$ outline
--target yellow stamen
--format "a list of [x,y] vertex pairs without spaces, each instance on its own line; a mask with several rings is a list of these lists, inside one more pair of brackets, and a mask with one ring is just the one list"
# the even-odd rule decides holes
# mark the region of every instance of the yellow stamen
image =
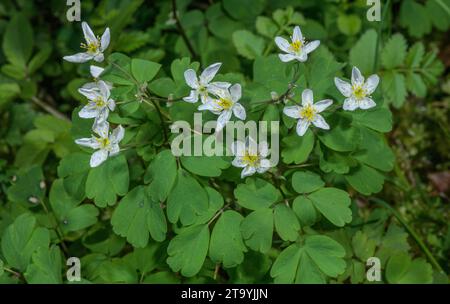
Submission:
[[259,156],[257,155],[253,155],[249,154],[249,151],[246,151],[244,156],[242,158],[242,162],[247,165],[253,166],[254,167],[259,161]]
[[109,138],[97,138],[98,143],[99,141],[100,147],[100,148],[104,149],[110,146],[110,142]]
[[217,102],[217,104],[223,108],[224,110],[228,110],[229,109],[233,106],[233,102],[229,99],[225,98],[220,98]]
[[356,99],[362,99],[366,97],[367,93],[365,89],[360,86],[353,86],[352,91],[353,89],[353,94]]
[[81,44],[81,48],[86,49],[86,52],[92,54],[96,54],[100,48],[100,44],[97,40],[96,42],[89,42],[88,44],[82,43]]
[[303,45],[303,42],[299,40],[294,40],[296,41],[293,41],[290,45],[291,50],[295,52],[299,52],[301,49]]
[[316,111],[315,110],[311,105],[308,105],[304,107],[300,110],[300,116],[303,118],[309,120],[307,121],[311,121],[314,119]]
[[100,108],[106,106],[106,103],[102,97],[98,97],[93,100],[93,102],[97,105],[95,106]]

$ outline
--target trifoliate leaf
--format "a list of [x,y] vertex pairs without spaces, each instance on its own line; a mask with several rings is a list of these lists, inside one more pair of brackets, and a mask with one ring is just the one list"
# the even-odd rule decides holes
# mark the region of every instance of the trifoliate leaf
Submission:
[[286,241],[294,241],[298,238],[299,234],[298,233],[300,229],[300,225],[297,217],[293,210],[289,207],[283,204],[278,204],[274,209],[274,221],[275,229],[280,237],[282,239]]
[[314,207],[332,223],[337,226],[342,227],[347,223],[351,222],[352,218],[352,213],[349,207],[351,202],[348,193],[342,190],[335,188],[322,188],[308,195],[307,198],[313,203]]
[[129,174],[127,161],[124,155],[120,153],[120,155],[115,156],[108,159],[99,166],[91,169],[87,178],[86,185],[86,196],[89,198],[94,200],[95,204],[99,207],[105,207],[108,205],[113,205],[116,203],[117,195],[124,195],[127,193],[129,184]]
[[319,175],[309,171],[298,171],[293,174],[292,179],[292,185],[295,191],[299,193],[309,193],[323,187],[325,184]]
[[32,261],[24,274],[27,283],[32,284],[62,284],[62,260],[61,253],[59,247],[53,245],[50,249],[46,247],[39,247],[36,252],[32,256]]
[[389,283],[404,284],[425,284],[433,282],[433,271],[431,265],[421,258],[413,260],[412,261],[410,256],[406,254],[399,254],[401,255],[392,256],[389,260],[387,264],[386,271],[386,278]]
[[81,201],[74,198],[68,194],[64,187],[62,179],[58,179],[53,182],[50,192],[49,198],[50,204],[60,227],[65,232],[75,231],[83,229],[96,223],[99,212],[95,206],[91,204],[86,204],[80,205]]
[[127,241],[135,247],[144,247],[147,245],[150,233],[153,239],[157,241],[164,241],[167,228],[166,219],[159,203],[152,200],[146,193],[144,186],[138,186],[132,190],[120,201],[118,206],[115,210],[111,219],[111,223],[113,227],[114,232],[119,235],[127,238]]
[[370,74],[374,72],[375,56],[377,49],[377,32],[373,29],[369,29],[363,34],[350,51],[350,64],[359,68],[363,75]]
[[147,60],[137,59],[132,59],[131,62],[131,70],[132,74],[136,80],[140,83],[142,83],[150,81],[155,77],[159,70],[160,70],[161,66],[159,63],[152,62]]
[[255,210],[264,209],[270,206],[274,203],[280,200],[281,196],[280,192],[270,183],[260,178],[247,178],[245,184],[239,184],[235,190],[234,194],[237,199],[239,204],[243,207],[248,209]]
[[243,219],[242,215],[241,215],[235,211],[229,210],[222,214],[212,230],[209,251],[209,255],[212,260],[217,263],[222,263],[225,268],[235,267],[243,262],[244,258],[244,254],[247,250],[242,239],[240,228],[241,223]]
[[402,65],[404,61],[406,56],[407,44],[405,38],[400,34],[394,34],[388,41],[384,47],[381,52],[381,61],[383,66],[387,69],[392,69]]
[[46,228],[36,227],[36,221],[35,217],[28,213],[24,213],[16,218],[14,222],[5,229],[1,242],[1,245],[3,256],[8,265],[21,271],[25,271],[30,261],[32,255],[38,247],[48,248],[50,240],[49,232]]
[[199,215],[208,209],[208,197],[206,192],[202,186],[188,173],[182,169],[178,169],[177,179],[175,185],[168,197],[167,204],[167,215],[170,222],[175,224],[179,219],[184,226],[189,225],[194,223]]
[[163,150],[155,157],[148,168],[147,172],[144,179],[145,183],[151,181],[147,191],[153,200],[161,202],[166,200],[175,182],[177,174],[177,167],[176,160],[170,150]]
[[281,155],[284,163],[289,164],[293,163],[298,164],[305,162],[308,158],[314,146],[314,135],[312,131],[308,130],[303,137],[299,137],[294,131],[294,133],[282,139],[283,149],[282,147]]
[[168,255],[167,262],[173,271],[176,272],[181,271],[182,276],[191,277],[198,273],[203,265],[207,254],[210,236],[208,225],[199,225],[195,226],[191,226],[182,230],[181,232],[170,241],[167,251]]
[[267,208],[263,208],[252,212],[242,221],[241,228],[242,235],[244,239],[247,246],[256,251],[263,253],[267,253],[271,247],[272,243],[273,227],[273,214],[272,210]]
[[343,258],[345,255],[345,250],[341,245],[329,237],[321,235],[316,235],[307,237],[303,246],[299,244],[293,244],[282,251],[273,264],[271,271],[271,276],[275,278],[275,283],[325,283],[326,279],[325,276],[335,277],[344,272],[346,264]]

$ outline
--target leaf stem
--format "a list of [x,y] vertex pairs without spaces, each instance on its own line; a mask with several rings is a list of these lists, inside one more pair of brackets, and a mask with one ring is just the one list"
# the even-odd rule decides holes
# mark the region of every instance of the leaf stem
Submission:
[[55,117],[65,121],[70,122],[70,119],[62,113],[57,110],[37,97],[35,96],[34,95],[31,99],[34,103],[43,109],[47,112]]
[[185,31],[181,24],[180,20],[177,13],[177,9],[176,0],[172,0],[172,6],[173,18],[175,19],[178,30],[182,37],[182,38],[186,45],[193,58],[193,59],[198,60],[198,56],[189,40]]
[[66,256],[69,256],[69,251],[64,241],[64,236],[60,227],[58,219],[54,213],[53,210],[49,210],[46,205],[44,201],[42,199],[38,199],[40,203],[47,215],[52,215],[54,219],[56,224],[53,228],[55,231],[60,241],[61,246]]
[[377,31],[377,40],[376,45],[375,58],[373,68],[373,73],[375,73],[377,69],[378,65],[380,48],[381,37],[381,33],[385,18],[391,1],[389,0],[387,0],[387,1],[383,9],[381,20]]

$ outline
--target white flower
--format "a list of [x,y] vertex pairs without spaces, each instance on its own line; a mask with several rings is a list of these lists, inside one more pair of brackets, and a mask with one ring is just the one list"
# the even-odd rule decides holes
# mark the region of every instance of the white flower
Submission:
[[308,58],[308,54],[315,50],[320,44],[319,40],[312,41],[307,43],[302,35],[302,34],[299,26],[295,26],[291,40],[293,42],[289,43],[285,38],[279,37],[280,36],[275,37],[275,42],[280,49],[287,54],[279,54],[280,60],[284,62],[288,62],[295,59],[301,62],[305,62]]
[[198,97],[200,96],[202,103],[206,103],[208,97],[208,93],[212,93],[211,90],[215,88],[228,89],[231,84],[226,82],[211,82],[211,81],[217,73],[222,63],[214,63],[206,68],[201,74],[198,79],[196,73],[193,69],[187,69],[184,73],[185,80],[188,86],[192,88],[189,96],[183,98],[183,100],[190,103],[194,103],[198,101]]
[[328,130],[330,128],[322,116],[319,114],[331,105],[333,101],[329,99],[318,101],[317,103],[313,103],[313,92],[309,89],[305,89],[302,93],[302,106],[288,106],[283,109],[284,114],[295,119],[299,119],[296,128],[297,133],[299,136],[303,136],[307,130],[311,123],[315,126],[319,128]]
[[89,100],[87,105],[82,108],[79,113],[79,117],[84,118],[95,118],[94,126],[99,124],[106,120],[109,114],[109,110],[114,111],[115,107],[115,101],[110,98],[110,91],[106,83],[100,80],[97,84],[98,89],[87,89],[81,88],[78,90],[80,94],[84,95]]
[[238,141],[234,142],[231,147],[233,154],[236,158],[231,162],[234,167],[244,168],[241,173],[241,178],[254,174],[255,172],[262,173],[266,172],[271,166],[270,161],[265,158],[269,155],[269,151],[267,142],[260,142],[259,145],[251,138],[247,136],[245,143]]
[[364,77],[362,76],[360,71],[357,67],[353,67],[352,72],[351,80],[351,84],[348,83],[336,77],[335,77],[334,81],[337,88],[346,98],[344,101],[343,108],[344,110],[353,111],[358,108],[363,109],[369,109],[376,106],[376,103],[372,100],[370,95],[374,92],[377,87],[379,83],[379,77],[375,74],[368,77],[366,81],[364,81]]
[[101,38],[95,36],[92,30],[86,22],[82,22],[82,27],[86,43],[81,43],[81,48],[86,49],[86,52],[79,53],[69,56],[64,56],[63,59],[70,62],[79,63],[83,63],[93,59],[98,62],[103,62],[104,58],[103,52],[106,50],[109,45],[110,41],[110,31],[107,27]]
[[[90,67],[90,73],[93,78],[94,82],[90,82],[83,85],[82,88],[82,89],[89,90],[99,90],[98,82],[100,77],[104,70],[104,68],[92,65]],[[112,85],[110,82],[104,81],[104,82],[110,90],[111,90],[113,86]]]
[[246,119],[246,113],[245,109],[241,104],[237,102],[241,97],[241,88],[240,84],[235,84],[228,89],[221,89],[217,87],[211,88],[213,94],[218,96],[218,98],[214,98],[208,97],[206,103],[199,106],[197,110],[208,110],[215,114],[219,116],[217,120],[216,133],[223,129],[233,114],[239,119],[244,120]]
[[123,127],[120,125],[110,133],[109,130],[109,122],[104,122],[98,125],[97,125],[94,131],[98,136],[93,136],[90,138],[84,138],[75,140],[75,143],[82,146],[89,147],[98,151],[94,152],[91,157],[90,162],[90,167],[96,167],[103,163],[107,158],[118,154],[120,150],[119,146],[119,142],[123,139],[125,131]]

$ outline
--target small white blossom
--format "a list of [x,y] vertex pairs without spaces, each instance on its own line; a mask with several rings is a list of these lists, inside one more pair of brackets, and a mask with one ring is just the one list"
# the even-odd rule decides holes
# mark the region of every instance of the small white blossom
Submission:
[[103,81],[101,80],[97,82],[98,89],[87,89],[81,88],[78,90],[80,94],[84,95],[88,100],[88,104],[81,109],[79,113],[79,117],[84,118],[95,118],[94,127],[107,119],[110,110],[114,112],[115,106],[115,101],[110,98],[110,91],[108,85]]
[[82,146],[91,148],[97,150],[97,151],[92,154],[90,161],[90,167],[96,167],[103,163],[107,158],[118,154],[120,150],[119,143],[123,138],[125,132],[124,128],[120,125],[111,132],[109,132],[109,122],[104,122],[100,124],[93,130],[98,136],[93,136],[90,138],[83,138],[75,140],[75,143]]
[[183,98],[183,100],[190,103],[194,103],[198,101],[199,96],[200,96],[202,103],[206,103],[209,95],[214,88],[227,89],[229,88],[231,84],[226,82],[211,82],[214,77],[217,73],[222,63],[214,63],[206,68],[201,74],[198,79],[196,73],[193,69],[187,69],[184,73],[185,80],[188,86],[192,88],[189,96]]
[[232,165],[236,167],[243,168],[241,174],[241,178],[252,175],[257,172],[258,173],[263,173],[267,171],[271,166],[270,161],[266,158],[269,154],[268,144],[264,141],[257,144],[251,137],[247,137],[245,143],[239,141],[233,142],[231,149],[235,158],[232,162]]
[[[82,89],[89,90],[99,90],[98,82],[99,82],[101,74],[103,73],[104,69],[104,68],[92,65],[90,67],[90,73],[94,81],[92,82],[87,83],[82,86]],[[104,82],[110,90],[111,90],[113,86],[112,85],[110,82],[104,81]]]
[[279,36],[275,37],[275,42],[280,49],[287,54],[279,54],[280,61],[287,62],[294,60],[297,60],[301,62],[305,62],[308,58],[308,54],[315,50],[320,44],[320,40],[315,40],[310,42],[306,42],[302,34],[299,26],[295,26],[291,40],[291,44],[284,38]]
[[315,126],[322,129],[328,130],[330,128],[323,117],[319,114],[331,105],[333,101],[329,99],[318,101],[317,103],[313,103],[313,92],[309,89],[305,89],[302,93],[302,106],[288,106],[283,109],[283,113],[288,116],[297,119],[299,119],[296,127],[296,131],[299,136],[303,136],[306,132],[311,123]]
[[349,111],[353,111],[358,108],[363,109],[369,109],[376,106],[376,104],[371,97],[371,95],[375,90],[379,83],[379,79],[378,75],[374,74],[368,77],[366,81],[357,67],[353,67],[352,72],[351,80],[351,84],[340,79],[336,77],[334,78],[335,84],[338,89],[346,98],[343,105],[343,109]]
[[81,43],[81,48],[86,49],[86,52],[82,52],[69,56],[64,56],[63,59],[70,62],[79,63],[83,63],[93,59],[94,61],[101,62],[105,59],[103,53],[109,45],[110,41],[110,31],[107,27],[101,38],[95,36],[92,30],[86,22],[82,22],[82,27],[86,43]]
[[208,101],[206,103],[199,106],[197,110],[208,110],[215,114],[219,116],[217,120],[216,133],[223,129],[233,114],[239,119],[244,120],[246,119],[246,113],[245,109],[241,104],[237,102],[241,97],[241,88],[240,84],[235,84],[228,89],[212,88],[212,93],[219,97],[215,98],[208,97]]

